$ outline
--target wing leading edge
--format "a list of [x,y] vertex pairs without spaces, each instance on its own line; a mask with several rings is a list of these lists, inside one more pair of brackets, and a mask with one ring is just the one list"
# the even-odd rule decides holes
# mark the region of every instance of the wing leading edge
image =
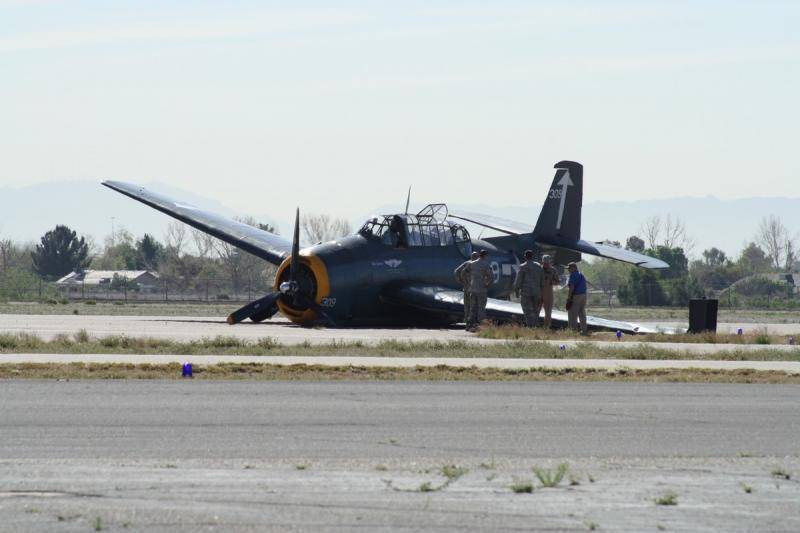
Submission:
[[587,254],[611,259],[632,264],[642,268],[653,269],[658,269],[669,268],[669,264],[661,260],[636,252],[603,243],[592,242],[581,239],[577,241],[568,241],[563,239],[540,237],[536,237],[537,242],[576,251]]
[[116,181],[104,181],[102,185],[134,199],[230,244],[278,266],[291,252],[291,242],[279,236],[260,229],[198,208],[175,200],[133,184]]
[[[388,304],[405,306],[424,311],[452,315],[454,322],[459,321],[463,314],[463,292],[449,288],[412,283],[385,289],[380,297]],[[587,322],[590,330],[620,331],[627,334],[648,333],[675,333],[679,329],[673,328],[655,327],[620,321],[610,320],[587,315]],[[520,303],[488,298],[486,312],[487,317],[494,320],[503,321],[517,320],[521,322],[524,318]],[[567,313],[553,309],[552,314],[552,322],[557,327],[566,327],[568,322]],[[545,316],[542,310],[541,317]]]

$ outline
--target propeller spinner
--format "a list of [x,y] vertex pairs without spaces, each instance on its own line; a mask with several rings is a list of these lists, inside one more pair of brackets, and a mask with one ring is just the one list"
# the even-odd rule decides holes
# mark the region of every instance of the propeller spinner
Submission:
[[310,308],[322,316],[333,325],[334,321],[309,295],[304,292],[300,282],[301,274],[301,265],[299,239],[299,207],[296,212],[289,270],[289,277],[278,284],[278,290],[270,293],[265,296],[247,304],[230,314],[227,318],[227,322],[232,325],[249,318],[255,322],[259,322],[268,319],[278,312],[278,301],[290,307]]

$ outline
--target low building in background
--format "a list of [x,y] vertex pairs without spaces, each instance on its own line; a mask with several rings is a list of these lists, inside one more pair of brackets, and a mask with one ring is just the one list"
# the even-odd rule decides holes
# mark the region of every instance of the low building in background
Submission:
[[56,282],[57,285],[69,287],[84,287],[121,289],[123,284],[128,289],[148,291],[158,289],[159,285],[159,277],[157,273],[145,270],[120,270],[116,271],[102,270],[87,270],[79,272],[73,272],[63,277]]

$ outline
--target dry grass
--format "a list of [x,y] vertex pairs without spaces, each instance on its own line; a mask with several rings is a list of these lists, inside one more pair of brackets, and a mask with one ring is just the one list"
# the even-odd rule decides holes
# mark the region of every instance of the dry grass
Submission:
[[96,338],[82,330],[72,336],[60,335],[49,341],[30,334],[0,334],[0,353],[124,354],[151,355],[165,354],[176,355],[255,355],[422,357],[503,358],[601,359],[664,360],[683,359],[751,361],[800,361],[800,348],[790,351],[765,348],[757,350],[729,350],[713,353],[697,353],[652,347],[641,343],[630,347],[619,346],[601,347],[589,342],[580,342],[562,350],[554,343],[525,339],[480,344],[464,340],[446,341],[409,341],[387,340],[372,344],[359,341],[349,342],[335,341],[319,344],[306,343],[284,345],[269,336],[255,341],[226,336],[220,336],[184,342],[145,337],[111,336]]
[[[614,332],[593,332],[589,338],[593,341],[607,341],[637,343],[645,342],[652,343],[731,344],[788,345],[790,336],[769,334],[765,328],[751,328],[741,335],[729,333],[715,333],[655,334],[625,335],[618,341]],[[490,339],[525,340],[545,340],[549,341],[568,340],[579,340],[586,341],[586,337],[569,330],[546,330],[542,328],[528,328],[513,324],[483,326],[478,333],[478,337]]]
[[[390,381],[397,380],[460,381],[614,381],[661,382],[800,384],[800,375],[777,371],[682,369],[667,369],[645,370],[622,369],[612,370],[567,368],[559,369],[541,368],[519,369],[502,369],[456,368],[447,366],[403,368],[306,365],[277,365],[254,363],[226,363],[214,365],[194,365],[194,379],[207,380],[231,379],[270,380],[351,380],[355,381],[372,380]],[[12,364],[0,364],[0,379],[181,379],[181,363],[159,365],[151,364],[83,363],[16,363]]]

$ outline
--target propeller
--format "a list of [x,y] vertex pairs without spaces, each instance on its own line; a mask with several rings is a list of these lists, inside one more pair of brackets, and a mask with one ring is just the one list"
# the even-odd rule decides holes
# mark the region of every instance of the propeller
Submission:
[[263,297],[249,303],[230,314],[227,318],[227,322],[232,325],[249,318],[254,321],[259,322],[269,318],[278,312],[277,301],[281,301],[293,307],[304,306],[313,310],[327,320],[330,324],[335,326],[335,322],[322,307],[300,290],[300,285],[297,280],[300,266],[299,229],[299,207],[296,212],[291,253],[291,261],[289,267],[289,279],[280,283],[279,290],[270,293]]
[[272,292],[259,299],[249,303],[230,314],[227,318],[227,322],[232,325],[251,317],[260,319],[259,321],[269,318],[275,314],[278,310],[277,305],[277,301],[281,294],[280,292]]

